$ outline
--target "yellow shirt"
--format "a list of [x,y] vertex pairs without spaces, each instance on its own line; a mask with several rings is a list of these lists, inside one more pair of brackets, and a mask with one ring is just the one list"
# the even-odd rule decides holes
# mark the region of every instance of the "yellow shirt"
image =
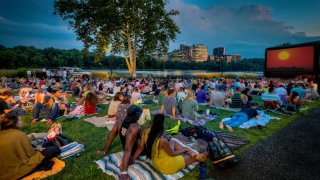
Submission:
[[0,131],[0,179],[17,179],[25,175],[33,170],[37,165],[41,163],[44,157],[39,151],[35,151],[30,143],[28,138],[26,134],[18,129],[13,129],[6,130]]

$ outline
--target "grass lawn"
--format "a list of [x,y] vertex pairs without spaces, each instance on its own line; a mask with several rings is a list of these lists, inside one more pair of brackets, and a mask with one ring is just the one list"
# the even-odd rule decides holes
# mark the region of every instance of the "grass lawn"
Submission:
[[[63,125],[63,134],[75,141],[76,141],[85,145],[85,151],[78,157],[73,157],[65,160],[66,166],[63,171],[54,176],[53,176],[48,179],[112,179],[114,178],[105,174],[99,169],[94,161],[101,159],[103,155],[97,155],[96,152],[99,149],[103,149],[105,145],[105,141],[109,132],[106,128],[97,128],[93,125],[84,121],[82,117],[82,119],[65,122],[61,119],[57,121]],[[273,120],[267,125],[265,129],[246,129],[234,128],[234,134],[238,136],[243,137],[249,140],[249,144],[235,151],[236,154],[240,153],[257,142],[267,138],[269,136],[284,127],[294,119],[297,117],[306,115],[308,111],[303,112],[289,117],[276,114],[270,114],[281,118],[281,120]],[[38,123],[35,125],[30,125],[31,115],[23,116],[24,126],[22,130],[27,133],[36,132],[46,132],[49,130],[50,126],[43,123]],[[235,113],[227,111],[211,109],[210,110],[219,114],[219,118],[214,121],[207,123],[206,127],[211,130],[219,130],[218,125],[221,119],[232,115]],[[114,142],[111,148],[111,153],[122,151],[122,148],[118,137]],[[197,167],[182,179],[197,179],[199,174],[199,168]],[[166,128],[174,126],[177,121],[172,119],[166,118],[165,124]],[[320,100],[307,104],[308,110],[320,105]],[[107,112],[107,106],[102,106],[102,109],[98,115],[99,116],[104,116]],[[152,110],[160,109],[160,106],[148,105],[150,106],[145,106]],[[207,171],[210,171],[211,165],[209,161],[207,162],[208,167]],[[186,127],[189,125],[183,122],[181,127]],[[201,105],[200,109],[205,109],[207,108]],[[72,102],[72,98],[69,100]]]

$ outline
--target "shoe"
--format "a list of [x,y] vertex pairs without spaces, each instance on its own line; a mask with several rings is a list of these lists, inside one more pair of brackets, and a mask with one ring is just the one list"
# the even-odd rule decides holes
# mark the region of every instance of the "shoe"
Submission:
[[176,125],[172,128],[165,131],[168,132],[170,134],[176,134],[180,131],[179,130],[181,124],[180,119],[177,124],[178,125]]

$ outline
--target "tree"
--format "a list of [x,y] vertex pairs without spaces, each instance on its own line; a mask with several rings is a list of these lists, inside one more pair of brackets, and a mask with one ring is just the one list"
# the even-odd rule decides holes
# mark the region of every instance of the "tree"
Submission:
[[175,10],[166,11],[165,7],[169,0],[155,0],[153,1],[139,0],[55,0],[54,7],[54,13],[59,14],[64,20],[68,20],[70,25],[77,35],[78,39],[83,41],[85,49],[91,47],[95,48],[99,61],[108,50],[114,54],[121,53],[124,58],[131,76],[134,76],[136,69],[136,64],[137,56],[144,56],[156,51],[167,51],[170,40],[175,40],[176,34],[180,32],[178,27],[171,18],[179,12]]

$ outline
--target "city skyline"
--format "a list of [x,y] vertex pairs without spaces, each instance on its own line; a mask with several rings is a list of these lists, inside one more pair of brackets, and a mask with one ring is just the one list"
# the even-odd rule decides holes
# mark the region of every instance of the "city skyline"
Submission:
[[[293,44],[320,40],[320,24],[311,20],[320,18],[320,14],[317,9],[320,5],[319,1],[308,0],[304,1],[295,0],[291,1],[287,0],[278,1],[274,0],[263,0],[255,1],[251,0],[235,1],[228,1],[217,0],[207,1],[185,0],[171,0],[166,9],[175,9],[179,10],[180,14],[174,18],[182,33],[178,34],[175,42],[170,42],[169,52],[179,48],[180,44],[205,44],[208,48],[210,55],[212,49],[216,47],[226,47],[229,52],[241,54],[242,58],[259,57],[264,57],[264,52],[265,48],[285,43],[289,43]],[[0,44],[9,47],[20,45],[32,45],[39,48],[51,47],[69,49],[75,48],[82,49],[82,43],[76,40],[76,35],[68,26],[67,22],[62,20],[60,16],[53,14],[53,0],[44,1],[28,0],[21,1],[15,0],[1,0],[0,15]]]

